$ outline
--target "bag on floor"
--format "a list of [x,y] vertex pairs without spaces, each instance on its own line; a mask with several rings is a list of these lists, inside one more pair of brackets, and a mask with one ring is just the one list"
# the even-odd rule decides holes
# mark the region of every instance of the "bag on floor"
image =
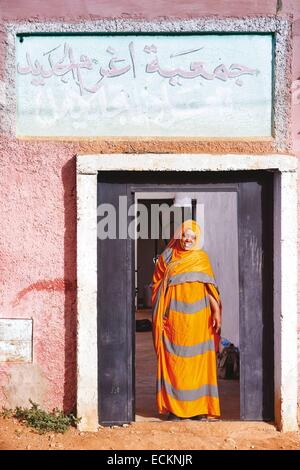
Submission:
[[218,378],[225,379],[239,379],[239,369],[240,371],[239,362],[239,350],[233,345],[235,344],[231,344],[224,348],[217,356],[217,366]]
[[139,332],[143,332],[152,331],[152,322],[148,319],[143,319],[139,320],[136,320],[136,331]]

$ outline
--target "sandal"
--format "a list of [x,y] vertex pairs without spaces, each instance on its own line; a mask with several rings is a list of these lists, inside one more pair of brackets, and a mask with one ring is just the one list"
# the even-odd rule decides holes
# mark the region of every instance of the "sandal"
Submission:
[[172,413],[169,413],[168,417],[168,421],[180,421],[184,418],[181,418],[176,415]]
[[218,417],[213,416],[209,416],[207,419],[207,421],[211,422],[220,421],[222,420]]

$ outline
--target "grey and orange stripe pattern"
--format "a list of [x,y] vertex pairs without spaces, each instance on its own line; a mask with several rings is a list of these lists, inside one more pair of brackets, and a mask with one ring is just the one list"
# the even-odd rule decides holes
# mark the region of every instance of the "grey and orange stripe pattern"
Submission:
[[[157,314],[160,296],[163,295],[165,308],[161,325],[161,333],[160,346],[157,351],[158,355],[157,388],[157,401],[159,412],[171,412],[181,417],[190,417],[200,414],[206,414],[219,417],[220,413],[216,369],[215,341],[211,321],[211,313],[208,293],[218,298],[218,292],[214,277],[202,272],[192,271],[169,276],[167,289],[163,293],[163,283],[161,283],[153,309],[154,321]],[[169,263],[172,257],[172,249],[166,249],[162,256],[165,263]]]

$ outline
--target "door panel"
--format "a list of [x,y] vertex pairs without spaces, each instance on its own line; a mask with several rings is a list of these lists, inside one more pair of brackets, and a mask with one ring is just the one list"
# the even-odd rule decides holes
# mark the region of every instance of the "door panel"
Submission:
[[[99,415],[101,424],[114,424],[130,422],[134,419],[133,410],[133,401],[132,334],[132,312],[131,301],[127,296],[131,297],[132,279],[128,271],[131,269],[130,248],[127,238],[119,239],[114,239],[97,240],[98,258],[98,296],[97,300],[98,310],[98,363]],[[102,181],[98,186],[98,204],[103,203],[111,204],[118,209],[119,196],[126,196],[127,184],[109,184]],[[119,227],[119,214],[117,210],[116,227],[118,237]],[[99,216],[98,223],[103,218]]]
[[239,193],[239,242],[240,296],[241,378],[241,418],[251,420],[272,420],[274,416],[274,377],[273,326],[273,296],[269,294],[273,292],[272,255],[273,250],[272,243],[273,236],[272,223],[272,185],[268,178],[240,184]]

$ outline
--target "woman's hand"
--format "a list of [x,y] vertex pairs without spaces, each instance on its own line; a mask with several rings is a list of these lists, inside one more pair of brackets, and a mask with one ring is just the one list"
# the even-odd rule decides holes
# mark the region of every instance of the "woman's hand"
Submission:
[[208,294],[209,299],[211,308],[212,326],[216,333],[219,333],[221,328],[221,316],[220,307],[218,303],[214,297],[212,295]]
[[219,311],[217,312],[213,312],[212,315],[212,325],[216,333],[219,333],[221,328],[221,316]]

